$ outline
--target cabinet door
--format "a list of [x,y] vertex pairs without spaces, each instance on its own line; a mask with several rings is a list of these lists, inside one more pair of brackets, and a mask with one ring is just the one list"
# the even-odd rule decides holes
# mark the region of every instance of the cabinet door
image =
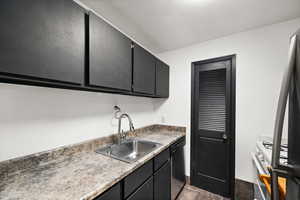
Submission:
[[154,170],[156,171],[162,167],[170,158],[170,151],[168,147],[167,149],[166,149],[157,155],[154,159]]
[[141,186],[140,187],[137,191],[132,194],[127,200],[153,200],[153,177],[151,177]]
[[153,175],[153,160],[151,160],[133,172],[124,179],[124,197],[126,198],[134,191],[144,182],[150,177]]
[[134,47],[134,53],[133,58],[134,56],[133,69],[133,91],[135,92],[147,94],[154,95],[155,91],[155,66],[156,60],[154,56],[141,47],[135,44]]
[[129,91],[131,90],[132,76],[132,59],[131,40],[110,25],[94,14],[90,12],[89,19],[89,24],[90,50],[89,55],[90,55],[89,78],[89,85],[103,87],[125,90]]
[[162,62],[163,61],[157,60],[156,65],[156,96],[161,97],[169,97],[169,66]]
[[97,197],[93,200],[121,200],[121,186],[119,182],[118,184],[114,186],[102,194],[98,197]]
[[156,172],[154,176],[154,200],[170,200],[171,198],[171,165],[169,160],[165,165]]
[[0,12],[0,22],[1,26],[0,37],[0,74],[5,75],[37,79],[41,80],[56,81],[75,84],[79,84],[83,83],[84,73],[84,59],[85,21],[85,11],[75,3],[69,0],[28,0],[24,1],[14,0],[1,1]]

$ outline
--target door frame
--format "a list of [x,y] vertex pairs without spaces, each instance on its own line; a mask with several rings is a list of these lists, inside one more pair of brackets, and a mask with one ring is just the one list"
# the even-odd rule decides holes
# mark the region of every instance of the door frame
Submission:
[[195,176],[194,169],[196,165],[194,151],[195,141],[194,136],[195,138],[194,130],[195,130],[194,118],[195,118],[193,110],[194,110],[195,86],[195,70],[197,65],[212,63],[220,61],[226,61],[231,60],[231,112],[229,117],[231,118],[230,123],[231,137],[230,158],[230,199],[234,200],[235,186],[235,149],[236,141],[235,143],[236,133],[235,129],[236,111],[236,54],[231,55],[197,61],[191,63],[191,105],[190,134],[191,132],[190,142],[191,146],[190,151],[191,160],[190,158],[190,182],[192,186],[194,181]]

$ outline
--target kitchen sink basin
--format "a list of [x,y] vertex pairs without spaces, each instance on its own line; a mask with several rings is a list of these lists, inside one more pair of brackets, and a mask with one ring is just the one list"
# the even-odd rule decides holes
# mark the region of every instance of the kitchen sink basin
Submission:
[[115,144],[104,147],[95,151],[97,153],[117,159],[128,163],[131,163],[136,161],[143,157],[152,151],[156,149],[161,146],[161,144],[149,141],[136,139],[129,139],[124,141],[120,144]]

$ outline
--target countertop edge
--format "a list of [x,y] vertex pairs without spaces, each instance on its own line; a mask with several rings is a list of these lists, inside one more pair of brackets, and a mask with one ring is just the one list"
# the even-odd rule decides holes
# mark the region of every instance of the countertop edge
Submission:
[[96,153],[95,150],[104,146],[114,143],[116,135],[114,134],[73,144],[60,147],[54,149],[36,153],[26,156],[0,162],[0,199],[57,199],[70,199],[91,200],[106,192],[110,188],[149,161],[176,142],[179,139],[186,135],[186,128],[181,126],[174,126],[154,124],[137,129],[134,133],[128,131],[128,137],[135,137],[163,144],[135,162],[131,163],[127,163],[102,155]]
[[110,183],[100,188],[99,191],[92,192],[80,198],[80,200],[92,200],[105,192],[113,186],[119,182],[137,169],[142,166],[147,162],[154,158],[156,156],[163,151],[168,148],[173,144],[179,139],[182,137],[186,136],[186,133],[181,133],[183,134],[179,136],[167,145],[165,145],[159,148],[148,154],[146,159],[142,161],[136,161],[137,165],[133,168],[125,172],[119,177]]

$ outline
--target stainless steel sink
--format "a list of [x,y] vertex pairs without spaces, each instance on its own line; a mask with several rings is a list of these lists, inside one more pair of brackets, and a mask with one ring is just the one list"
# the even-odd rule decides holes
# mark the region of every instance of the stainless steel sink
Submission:
[[124,141],[120,144],[115,144],[96,150],[97,153],[117,159],[128,163],[131,163],[136,161],[143,157],[152,151],[156,149],[161,146],[161,144],[149,141],[136,139],[129,139]]

